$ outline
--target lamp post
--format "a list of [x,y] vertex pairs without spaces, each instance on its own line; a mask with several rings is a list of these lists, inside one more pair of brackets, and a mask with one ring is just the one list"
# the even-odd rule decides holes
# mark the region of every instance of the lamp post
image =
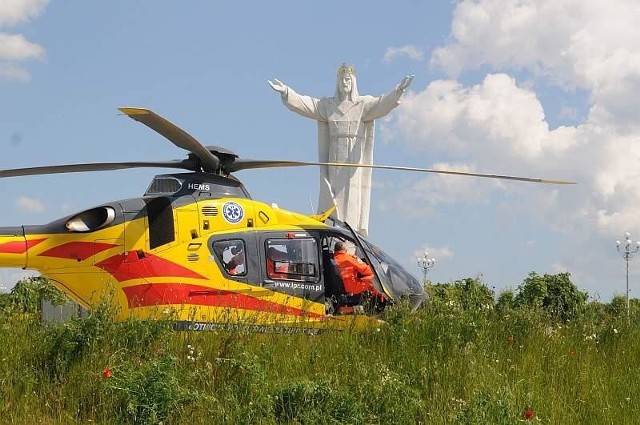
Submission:
[[424,251],[423,257],[418,257],[417,261],[418,267],[422,270],[423,274],[423,285],[427,285],[427,276],[429,269],[435,265],[435,258],[429,257],[428,251]]
[[629,318],[630,305],[629,300],[629,260],[633,254],[637,253],[640,249],[640,241],[636,242],[635,246],[632,248],[633,243],[629,236],[631,236],[629,232],[627,232],[623,235],[625,236],[624,244],[619,240],[616,241],[617,250],[621,253],[626,264],[626,292],[627,314],[628,320]]

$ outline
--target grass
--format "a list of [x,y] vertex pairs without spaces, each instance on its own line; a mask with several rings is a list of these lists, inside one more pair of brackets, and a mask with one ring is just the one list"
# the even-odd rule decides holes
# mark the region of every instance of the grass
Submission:
[[571,322],[553,322],[542,310],[522,308],[497,311],[491,307],[465,311],[455,306],[433,303],[413,315],[401,306],[386,312],[387,325],[365,332],[325,333],[318,335],[257,334],[219,330],[208,332],[173,332],[165,323],[129,321],[118,324],[105,304],[86,317],[63,325],[41,325],[34,315],[7,312],[0,317],[0,423],[31,424],[101,423],[231,424],[404,424],[419,423],[512,424],[529,421],[553,424],[635,424],[640,413],[640,382],[636,379],[640,354],[640,322],[638,316],[627,322],[626,315],[605,314],[593,305]]

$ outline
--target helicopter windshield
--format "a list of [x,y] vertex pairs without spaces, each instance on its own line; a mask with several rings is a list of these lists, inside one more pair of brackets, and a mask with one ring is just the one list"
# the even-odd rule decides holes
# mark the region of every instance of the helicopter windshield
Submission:
[[334,218],[329,218],[326,223],[349,233],[356,239],[363,249],[368,260],[373,268],[383,288],[393,299],[397,300],[405,298],[409,300],[412,309],[416,309],[429,297],[423,286],[415,277],[395,260],[381,249],[353,230],[347,223],[337,220]]
[[408,298],[412,309],[417,309],[428,297],[423,287],[415,277],[390,256],[360,235],[356,234],[361,244],[377,274],[385,290],[389,292],[393,299]]

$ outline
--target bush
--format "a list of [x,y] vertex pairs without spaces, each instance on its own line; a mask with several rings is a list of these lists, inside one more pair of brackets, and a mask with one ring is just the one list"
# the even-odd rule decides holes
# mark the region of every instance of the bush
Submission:
[[561,273],[554,275],[545,274],[541,276],[532,271],[529,275],[518,288],[518,293],[516,297],[516,303],[521,306],[524,305],[545,310],[553,319],[565,321],[575,318],[580,313],[584,310],[588,296],[586,292],[581,291],[571,282],[569,273]]
[[40,304],[41,300],[46,300],[50,301],[55,305],[59,305],[64,304],[67,300],[66,295],[60,291],[52,284],[50,280],[42,276],[32,277],[23,279],[17,282],[10,292],[7,297],[4,297],[3,304],[13,310],[22,313],[34,314],[40,312]]

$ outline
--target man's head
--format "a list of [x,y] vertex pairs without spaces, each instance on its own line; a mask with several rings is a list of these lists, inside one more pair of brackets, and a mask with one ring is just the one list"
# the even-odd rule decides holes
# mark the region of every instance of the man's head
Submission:
[[348,98],[350,100],[355,101],[359,96],[357,89],[354,67],[344,63],[337,69],[337,80],[335,97],[342,99]]
[[334,245],[334,252],[341,251],[345,251],[346,249],[344,242],[340,241],[336,241]]

